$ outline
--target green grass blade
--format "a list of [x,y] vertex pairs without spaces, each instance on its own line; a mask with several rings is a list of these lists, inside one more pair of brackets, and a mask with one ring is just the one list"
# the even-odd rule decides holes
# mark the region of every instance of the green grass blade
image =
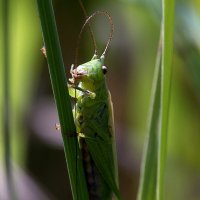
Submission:
[[156,196],[156,192],[157,170],[157,166],[158,144],[158,128],[160,113],[160,94],[161,86],[160,88],[161,82],[161,53],[162,55],[161,46],[161,40],[158,48],[156,64],[155,68],[153,81],[152,92],[150,107],[148,125],[148,135],[144,152],[144,155],[141,168],[140,184],[139,185],[138,200],[155,200]]
[[62,136],[63,138],[65,155],[67,163],[69,176],[74,200],[88,200],[88,195],[86,183],[82,164],[80,151],[77,147],[77,137],[69,136],[77,132],[74,123],[71,106],[70,99],[68,92],[67,85],[66,75],[61,52],[55,21],[52,4],[51,0],[37,0],[39,13],[45,46],[47,51],[47,58],[49,70],[54,96],[56,102],[61,128]]
[[160,127],[158,145],[158,160],[157,183],[157,190],[156,199],[158,200],[162,200],[163,198],[164,179],[165,175],[165,167],[167,152],[167,136],[168,124],[169,110],[171,82],[172,65],[173,43],[174,21],[174,0],[163,0],[163,13],[162,36],[163,43],[162,56],[161,79],[161,104],[160,123]]
[[[167,150],[167,133],[168,121],[169,109],[170,91],[171,73],[172,69],[171,65],[172,61],[173,36],[174,14],[174,0],[167,1],[163,0],[163,21],[161,33],[161,41],[157,56],[157,61],[154,76],[153,86],[152,93],[152,99],[150,107],[150,113],[147,142],[145,150],[144,155],[141,172],[140,182],[138,196],[138,200],[159,200],[163,199],[163,190],[164,184],[165,166]],[[161,49],[161,43],[162,45],[162,52]]]
[[3,49],[3,73],[4,79],[3,87],[4,85],[3,92],[3,105],[4,103],[3,110],[3,128],[4,156],[5,172],[7,183],[8,196],[11,200],[15,200],[17,199],[15,186],[14,184],[11,157],[12,159],[12,155],[11,138],[12,134],[10,124],[11,120],[11,107],[10,84],[10,72],[11,68],[10,61],[10,47],[9,49],[10,43],[10,12],[10,5],[11,5],[9,0],[5,0],[1,2],[2,10],[1,8],[3,20],[3,24],[1,28],[3,29],[2,33]]

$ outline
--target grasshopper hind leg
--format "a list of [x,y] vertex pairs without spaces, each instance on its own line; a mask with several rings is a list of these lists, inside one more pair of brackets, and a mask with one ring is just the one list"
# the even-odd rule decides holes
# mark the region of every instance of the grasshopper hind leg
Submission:
[[[110,192],[109,186],[106,183],[98,169],[95,164],[94,160],[93,160],[88,148],[87,144],[84,138],[80,138],[80,143],[83,160],[84,165],[84,169],[87,183],[89,195],[89,199],[92,200],[110,200],[112,195]],[[107,185],[107,187],[104,186]]]

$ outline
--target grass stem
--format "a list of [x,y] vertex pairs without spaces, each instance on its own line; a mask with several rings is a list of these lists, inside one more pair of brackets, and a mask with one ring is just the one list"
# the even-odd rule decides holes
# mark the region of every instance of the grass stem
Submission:
[[164,198],[163,193],[164,186],[165,168],[167,153],[167,140],[169,111],[170,99],[171,83],[172,65],[173,43],[174,21],[174,0],[163,0],[162,3],[163,14],[162,33],[163,48],[162,49],[162,56],[161,79],[161,100],[160,121],[158,145],[158,160],[157,183],[157,192],[156,197],[157,200],[161,200]]
[[47,53],[47,58],[52,87],[57,108],[60,122],[65,154],[68,170],[72,192],[73,198],[75,200],[88,200],[88,195],[81,157],[81,154],[77,144],[76,130],[73,117],[70,99],[67,87],[66,73],[65,70],[59,42],[58,36],[52,4],[52,0],[37,0],[38,7],[44,41]]

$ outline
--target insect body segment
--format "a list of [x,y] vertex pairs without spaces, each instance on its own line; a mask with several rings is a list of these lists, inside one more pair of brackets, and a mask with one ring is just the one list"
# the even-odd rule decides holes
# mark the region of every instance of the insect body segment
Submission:
[[86,179],[87,179],[89,195],[91,200],[111,200],[113,193],[120,199],[120,196],[118,188],[116,169],[116,162],[113,147],[114,143],[111,120],[110,121],[111,116],[110,109],[111,105],[109,92],[105,80],[105,74],[107,70],[104,64],[104,55],[99,58],[95,55],[91,61],[78,66],[76,69],[71,69],[72,78],[70,79],[69,90],[71,96],[76,97],[77,101],[74,110],[75,123],[79,137],[79,143],[82,150],[82,154],[85,168]]

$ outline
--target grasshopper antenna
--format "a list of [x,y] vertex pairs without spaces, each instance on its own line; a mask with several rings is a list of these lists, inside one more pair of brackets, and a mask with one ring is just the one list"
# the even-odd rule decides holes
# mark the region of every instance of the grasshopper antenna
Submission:
[[104,50],[102,54],[102,56],[106,56],[105,55],[107,52],[108,48],[110,45],[110,43],[112,39],[114,31],[114,25],[112,19],[112,18],[108,12],[104,11],[97,11],[95,12],[87,18],[83,26],[82,27],[78,37],[76,52],[75,61],[75,67],[77,67],[78,58],[79,54],[79,48],[80,42],[82,35],[84,29],[87,24],[89,24],[89,23],[95,16],[99,15],[103,15],[107,17],[109,21],[111,28],[109,35],[109,37],[106,45]]
[[[89,29],[90,33],[93,43],[95,51],[95,55],[98,55],[98,51],[96,41],[94,35],[94,34],[91,27],[91,23],[89,23]],[[79,0],[79,3],[82,10],[84,14],[86,21],[88,17],[88,16],[87,12],[83,4],[82,0]]]

